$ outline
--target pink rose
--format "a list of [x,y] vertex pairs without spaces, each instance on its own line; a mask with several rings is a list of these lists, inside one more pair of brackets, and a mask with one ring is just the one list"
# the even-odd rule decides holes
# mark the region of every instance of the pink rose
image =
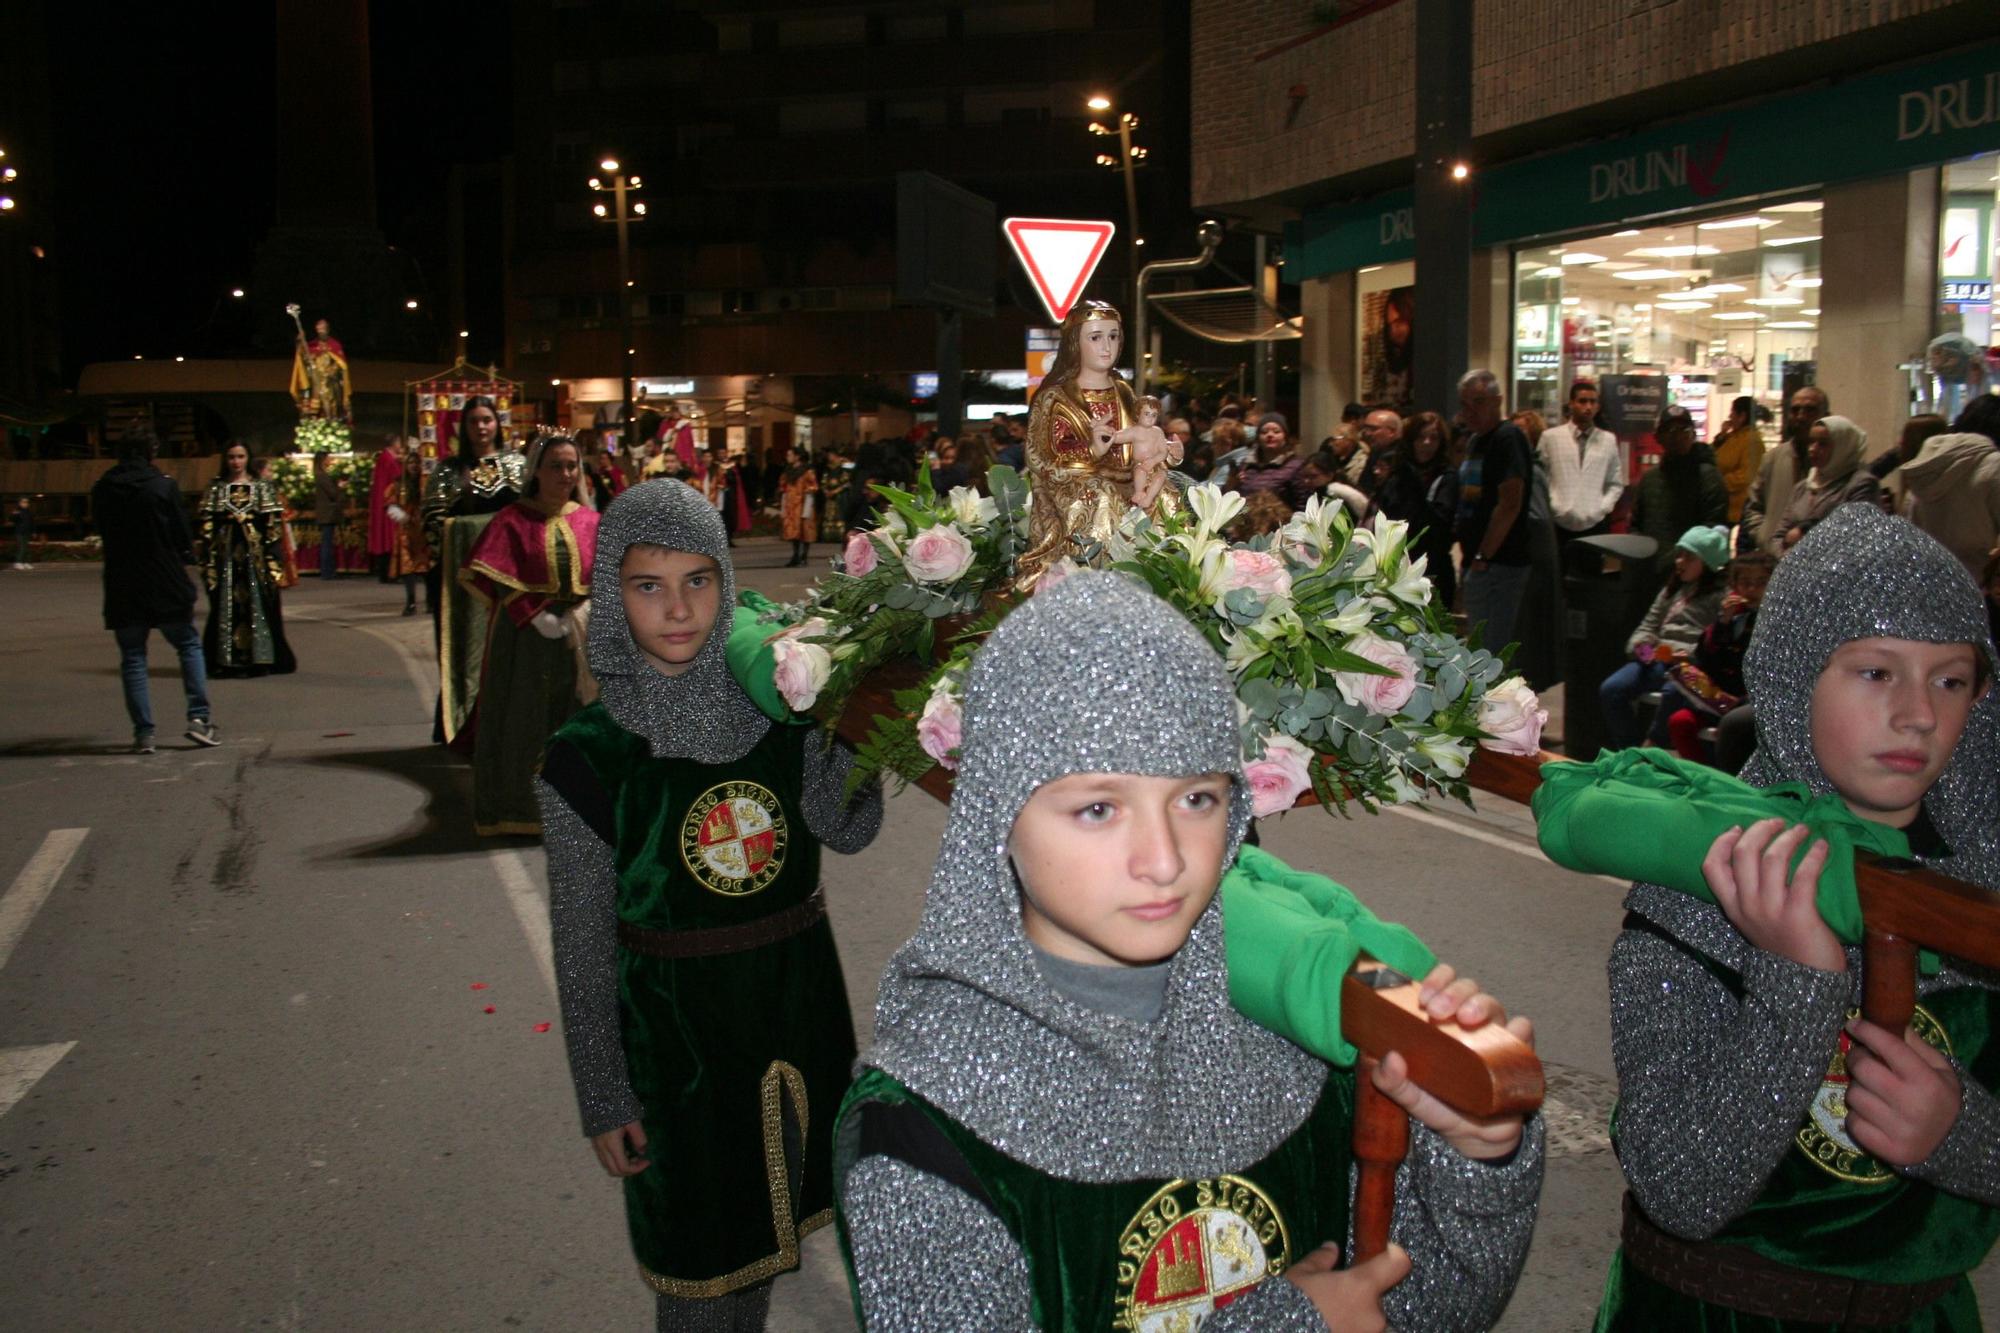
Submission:
[[911,538],[903,554],[903,565],[911,578],[920,583],[949,584],[958,579],[972,564],[974,552],[970,541],[954,527],[942,524],[924,530]]
[[1542,728],[1548,720],[1548,712],[1540,707],[1538,697],[1518,675],[1490,688],[1481,701],[1478,714],[1478,725],[1485,734],[1479,744],[1499,753],[1534,757],[1540,750],[1539,740]]
[[780,636],[772,645],[774,657],[773,681],[787,704],[794,712],[805,713],[813,707],[830,674],[831,656],[824,645],[804,642],[795,635]]
[[867,534],[855,531],[847,539],[843,555],[844,571],[854,577],[864,577],[874,571],[878,563],[878,555],[874,544]]
[[957,760],[953,753],[962,743],[963,712],[958,699],[946,688],[940,687],[931,694],[918,721],[917,730],[920,748],[947,770],[956,770]]
[[1313,755],[1304,745],[1289,736],[1274,734],[1265,739],[1263,757],[1245,764],[1245,777],[1251,793],[1253,816],[1263,817],[1289,809],[1311,785],[1309,765],[1313,762]]
[[1267,600],[1290,595],[1291,581],[1283,560],[1276,554],[1240,548],[1231,548],[1227,552],[1223,572],[1223,594],[1238,589],[1247,589]]
[[1390,668],[1396,674],[1382,675],[1360,672],[1335,672],[1335,684],[1346,702],[1359,705],[1372,714],[1386,716],[1394,714],[1408,702],[1416,688],[1418,663],[1400,644],[1377,636],[1363,635],[1348,644],[1347,650],[1376,664]]
[[1071,574],[1077,572],[1080,567],[1069,557],[1065,556],[1045,567],[1034,583],[1032,591],[1037,594],[1053,589]]

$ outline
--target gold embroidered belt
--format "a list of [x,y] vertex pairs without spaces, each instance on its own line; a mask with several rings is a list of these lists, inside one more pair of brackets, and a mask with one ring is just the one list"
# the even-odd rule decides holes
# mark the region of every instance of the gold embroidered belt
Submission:
[[1638,1271],[1681,1294],[1753,1316],[1859,1328],[1899,1326],[1946,1295],[1961,1278],[1955,1275],[1923,1283],[1896,1284],[1846,1278],[1793,1267],[1736,1245],[1682,1240],[1660,1229],[1644,1216],[1628,1191],[1624,1198],[1623,1244],[1626,1257]]
[[739,926],[668,930],[655,929],[619,921],[616,935],[621,946],[636,953],[663,958],[707,957],[741,952],[775,943],[801,933],[826,917],[823,885],[801,903]]

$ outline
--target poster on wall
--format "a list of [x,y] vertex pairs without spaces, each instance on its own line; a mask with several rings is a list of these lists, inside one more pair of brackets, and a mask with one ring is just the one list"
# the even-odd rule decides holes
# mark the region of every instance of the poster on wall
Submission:
[[1407,413],[1413,404],[1413,363],[1414,286],[1404,286],[1366,293],[1362,298],[1361,397],[1365,403],[1385,405]]

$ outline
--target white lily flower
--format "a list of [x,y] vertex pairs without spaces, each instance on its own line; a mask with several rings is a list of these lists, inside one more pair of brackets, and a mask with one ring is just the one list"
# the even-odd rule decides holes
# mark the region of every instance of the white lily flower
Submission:
[[1233,675],[1239,675],[1268,653],[1268,645],[1257,635],[1248,631],[1240,632],[1225,631],[1225,665]]
[[887,534],[892,541],[907,537],[909,533],[908,525],[901,513],[893,508],[887,508],[883,514],[877,528],[878,532]]
[[1204,602],[1210,605],[1220,605],[1227,591],[1227,548],[1219,543],[1215,543],[1204,551],[1198,561],[1194,562],[1199,575],[1198,594]]
[[1408,605],[1421,606],[1429,603],[1433,585],[1426,575],[1428,557],[1424,556],[1403,564],[1393,580],[1385,590],[1389,596]]
[[1367,630],[1381,611],[1390,609],[1391,604],[1383,598],[1370,596],[1355,598],[1345,607],[1323,622],[1325,626],[1343,635],[1355,635]]
[[966,528],[982,527],[990,523],[998,516],[998,507],[993,499],[981,495],[972,487],[960,486],[951,488],[947,498],[947,502],[957,523]]
[[1197,520],[1197,530],[1200,535],[1211,537],[1221,532],[1243,508],[1244,500],[1240,494],[1225,493],[1213,483],[1204,483],[1187,489],[1186,499]]
[[1415,743],[1416,751],[1448,777],[1458,777],[1464,773],[1469,762],[1472,746],[1459,738],[1435,734],[1421,736]]
[[1388,784],[1390,788],[1390,804],[1422,804],[1427,798],[1427,792],[1416,783],[1411,782],[1400,767],[1392,767],[1388,774]]

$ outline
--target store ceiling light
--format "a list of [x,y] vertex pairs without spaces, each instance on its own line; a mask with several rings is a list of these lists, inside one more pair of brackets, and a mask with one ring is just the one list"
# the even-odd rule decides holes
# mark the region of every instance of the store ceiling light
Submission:
[[1580,297],[1574,296],[1566,296],[1561,299],[1561,304],[1565,306],[1574,306],[1580,304]]
[[1711,302],[1693,300],[1691,301],[1662,301],[1655,303],[1654,308],[1658,310],[1677,312],[1689,312],[1713,308]]
[[1821,211],[1823,207],[1823,202],[1807,200],[1767,206],[1763,211],[1769,213],[1815,213]]
[[1812,277],[1799,277],[1791,280],[1790,285],[1795,288],[1816,289],[1822,286],[1823,281],[1821,277],[1814,276]]
[[1743,285],[1724,282],[1722,283],[1711,283],[1690,290],[1685,294],[1691,297],[1702,297],[1741,293],[1747,290]]
[[1822,314],[1821,309],[1817,307],[1809,307],[1798,312],[1803,315],[1816,317]]
[[1711,318],[1722,321],[1759,320],[1767,317],[1760,312],[1752,311],[1731,311],[1714,314]]
[[1808,320],[1788,320],[1786,321],[1774,321],[1766,325],[1767,328],[1776,329],[1811,329],[1816,328],[1816,322]]
[[1538,278],[1554,278],[1563,276],[1564,270],[1559,266],[1546,266],[1534,271],[1531,276]]
[[1646,267],[1643,263],[1628,261],[1606,261],[1589,266],[1596,271],[1614,273]]
[[1662,281],[1684,276],[1680,271],[1662,268],[1638,268],[1617,273],[1615,276],[1622,280],[1635,281]]
[[1747,305],[1765,307],[1788,307],[1801,306],[1805,303],[1801,298],[1781,296],[1750,298],[1743,302]]
[[1714,246],[1694,244],[1670,245],[1637,248],[1627,252],[1630,256],[1659,259],[1717,255],[1721,253],[1720,249]]
[[1578,250],[1580,251],[1565,251],[1561,257],[1561,262],[1566,265],[1579,264],[1594,264],[1604,262],[1608,256]]
[[1640,312],[1645,312],[1650,311],[1653,307],[1647,303],[1640,303],[1633,306],[1633,310]]
[[1638,229],[1627,229],[1613,233],[1614,238],[1624,238],[1641,235],[1643,233]]
[[1696,224],[1700,230],[1727,230],[1749,228],[1765,228],[1777,225],[1776,220],[1757,215],[1745,217],[1724,219]]
[[1819,234],[1805,236],[1770,238],[1764,240],[1763,245],[1768,248],[1788,246],[1816,242],[1822,239]]

